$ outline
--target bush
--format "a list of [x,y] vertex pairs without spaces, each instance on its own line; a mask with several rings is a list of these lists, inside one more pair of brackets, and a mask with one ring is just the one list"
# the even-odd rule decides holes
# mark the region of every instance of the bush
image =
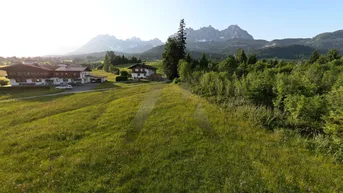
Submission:
[[128,77],[129,75],[130,74],[126,71],[120,71],[120,76],[123,77]]
[[173,81],[174,84],[178,84],[182,81],[178,78],[175,78]]
[[3,86],[8,85],[9,81],[5,79],[0,79],[0,86]]
[[116,82],[122,81],[126,81],[129,79],[125,76],[117,76],[116,78]]

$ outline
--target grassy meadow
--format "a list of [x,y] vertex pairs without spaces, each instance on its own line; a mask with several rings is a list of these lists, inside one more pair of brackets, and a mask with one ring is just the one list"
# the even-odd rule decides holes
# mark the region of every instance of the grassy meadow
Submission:
[[301,139],[283,132],[269,132],[261,128],[256,128],[243,121],[236,120],[230,113],[175,85],[161,84],[148,84],[127,88],[120,88],[99,92],[84,93],[0,103],[0,192],[178,192],[343,192],[343,166],[334,162],[331,158],[310,153]]
[[3,87],[1,88],[0,86],[0,101],[3,100],[17,98],[26,97],[43,95],[47,94],[51,94],[56,93],[63,92],[63,90],[59,90],[54,88],[55,87],[47,87],[43,86],[45,87]]

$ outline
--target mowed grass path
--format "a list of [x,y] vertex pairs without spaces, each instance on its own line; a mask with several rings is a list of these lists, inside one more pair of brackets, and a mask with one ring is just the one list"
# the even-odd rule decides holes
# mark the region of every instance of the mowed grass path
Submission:
[[269,133],[262,129],[253,127],[246,123],[232,119],[230,113],[223,110],[201,98],[191,94],[175,85],[157,84],[99,92],[87,93],[4,103],[0,107],[0,192],[207,192],[343,192],[343,165],[335,164],[331,158],[312,155],[297,138],[288,138],[280,132]]

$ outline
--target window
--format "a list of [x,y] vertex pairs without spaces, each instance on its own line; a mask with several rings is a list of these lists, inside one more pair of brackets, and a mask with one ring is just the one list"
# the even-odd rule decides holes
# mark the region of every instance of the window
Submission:
[[140,73],[138,73],[137,76],[140,76]]
[[60,74],[56,72],[55,75],[58,76]]

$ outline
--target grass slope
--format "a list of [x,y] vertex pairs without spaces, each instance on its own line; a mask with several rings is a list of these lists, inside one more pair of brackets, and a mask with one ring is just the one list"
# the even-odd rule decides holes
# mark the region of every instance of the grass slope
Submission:
[[0,87],[0,101],[3,100],[15,98],[26,97],[33,96],[37,96],[47,94],[51,94],[56,93],[63,92],[63,90],[59,90],[54,88],[55,87],[26,87],[22,86],[24,87]]
[[204,100],[174,85],[157,84],[99,92],[86,93],[22,101],[2,103],[0,107],[0,163],[0,192],[177,192],[343,192],[343,167],[333,162],[331,158],[311,155],[297,138],[289,137],[281,132],[269,133],[262,129],[251,127],[249,124],[232,119],[231,114]]

